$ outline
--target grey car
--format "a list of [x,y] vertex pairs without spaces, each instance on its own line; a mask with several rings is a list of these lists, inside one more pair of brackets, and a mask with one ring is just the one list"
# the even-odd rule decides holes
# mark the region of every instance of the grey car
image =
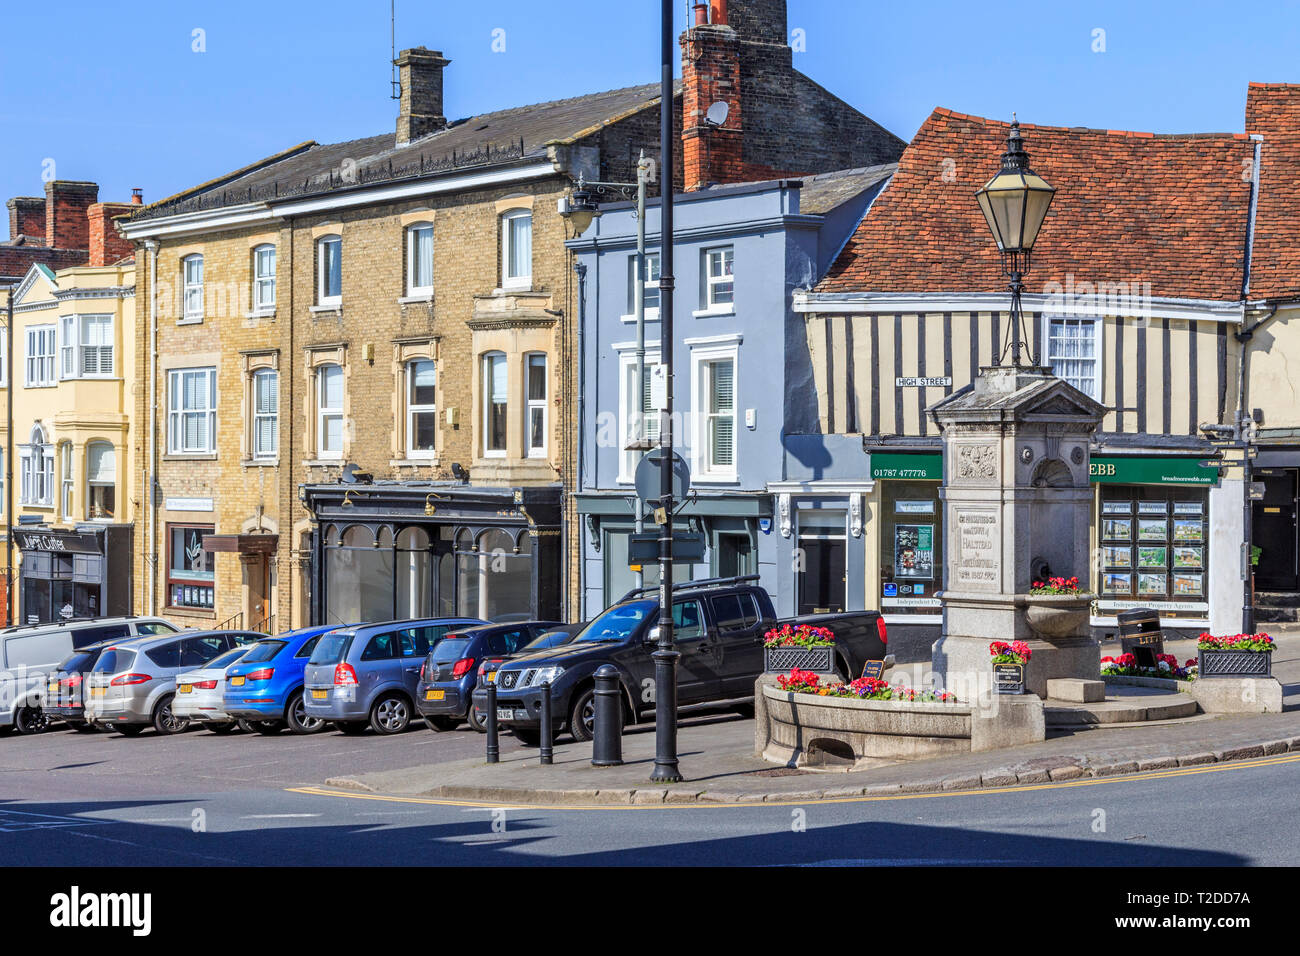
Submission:
[[211,631],[185,631],[163,637],[138,638],[104,650],[86,680],[85,715],[89,722],[133,737],[151,725],[159,734],[171,734],[184,730],[189,721],[172,713],[177,674],[199,668],[214,658],[233,648],[263,639],[266,635],[258,632],[227,630]]
[[449,631],[488,622],[466,618],[439,618],[395,621],[342,628],[321,636],[304,672],[304,705],[307,714],[333,723],[342,733],[361,733],[368,726],[380,735],[404,731],[415,715],[414,702],[421,668],[430,649]]

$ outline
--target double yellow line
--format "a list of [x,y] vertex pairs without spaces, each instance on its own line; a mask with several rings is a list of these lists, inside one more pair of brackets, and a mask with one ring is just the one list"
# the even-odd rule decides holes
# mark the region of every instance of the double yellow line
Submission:
[[983,796],[1139,782],[1275,766],[1300,761],[1300,752],[1253,759],[1095,778],[1079,778],[1070,780],[1010,787],[828,798],[805,800],[724,803],[704,802],[664,804],[528,804],[372,794],[312,787],[286,788],[287,792],[319,796],[398,803],[456,807],[490,808],[507,807],[532,810],[575,811],[610,810],[752,809],[766,807],[907,800]]

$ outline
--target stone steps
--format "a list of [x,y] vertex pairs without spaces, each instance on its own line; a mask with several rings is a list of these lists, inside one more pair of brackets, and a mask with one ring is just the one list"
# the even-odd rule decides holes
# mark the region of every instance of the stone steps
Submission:
[[1184,719],[1198,714],[1197,703],[1190,695],[1176,692],[1138,694],[1117,694],[1109,687],[1105,701],[1090,703],[1080,703],[1047,699],[1044,703],[1044,716],[1047,727],[1081,727]]

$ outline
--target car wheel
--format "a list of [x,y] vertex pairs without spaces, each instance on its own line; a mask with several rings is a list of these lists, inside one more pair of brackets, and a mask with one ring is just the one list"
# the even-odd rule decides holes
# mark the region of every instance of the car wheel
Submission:
[[411,706],[404,696],[392,694],[379,698],[372,707],[369,722],[370,727],[378,734],[392,734],[399,733],[407,729],[411,718]]
[[235,724],[241,732],[248,733],[255,732],[251,722],[245,719],[238,719]]
[[110,729],[114,732],[124,736],[133,737],[140,735],[145,730],[145,725],[135,724],[126,724],[115,726]]
[[365,730],[367,726],[367,722],[357,721],[336,721],[332,723],[336,729],[345,735],[354,736],[362,734]]
[[157,733],[164,735],[170,735],[182,732],[189,726],[189,719],[175,716],[172,710],[173,695],[166,695],[155,708],[152,721],[153,726]]
[[300,690],[290,697],[286,710],[286,723],[293,734],[314,734],[324,729],[325,721],[321,718],[307,714],[302,691]]
[[279,734],[286,726],[284,722],[279,720],[263,720],[253,722],[253,728],[257,733],[268,736],[273,736]]
[[423,718],[430,728],[430,729],[436,732],[454,731],[460,723],[459,719],[453,716],[443,715],[427,715]]
[[486,713],[478,711],[472,704],[467,710],[466,719],[471,729],[479,733],[487,733],[486,718]]
[[207,727],[212,733],[220,735],[227,735],[232,733],[239,728],[238,724],[232,721],[221,723],[211,723]]
[[97,727],[84,720],[72,720],[67,722],[70,727],[75,731],[81,733],[94,733],[98,731]]
[[595,712],[595,698],[594,687],[589,687],[577,694],[574,700],[569,716],[569,731],[575,741],[582,742],[590,741],[594,734]]
[[21,734],[33,734],[43,732],[49,726],[49,719],[39,706],[23,705],[16,713],[14,719],[14,728]]
[[511,732],[516,739],[524,746],[535,747],[540,744],[541,734],[539,729],[529,728],[512,728]]

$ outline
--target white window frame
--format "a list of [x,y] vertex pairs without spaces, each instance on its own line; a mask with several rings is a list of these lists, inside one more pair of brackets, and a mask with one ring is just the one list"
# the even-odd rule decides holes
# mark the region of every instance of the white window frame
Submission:
[[[549,395],[549,362],[547,353],[540,351],[524,352],[523,359],[524,436],[525,458],[546,458],[549,443],[547,439],[549,419],[548,407]],[[530,384],[532,380],[533,370],[530,360],[535,357],[540,357],[542,361],[541,369],[544,393],[542,399],[531,399],[530,394]],[[539,411],[542,419],[542,442],[540,446],[534,446],[531,439],[534,414]]]
[[[316,454],[318,459],[325,460],[342,459],[345,441],[344,428],[344,411],[346,382],[342,366],[334,363],[326,363],[315,367],[316,441]],[[326,374],[335,371],[339,377],[340,390],[339,399],[340,403],[337,407],[325,405]],[[326,448],[327,422],[337,418],[339,422],[339,447],[336,449]]]
[[54,447],[49,441],[44,429],[38,424],[33,426],[29,444],[20,446],[20,503],[29,506],[54,507]]
[[[522,208],[507,211],[501,215],[501,263],[502,289],[530,289],[532,284],[533,246],[533,213],[531,209]],[[528,271],[526,275],[511,276],[510,272],[513,253],[512,223],[526,217],[529,222],[529,246]]]
[[[93,499],[92,489],[96,487],[113,487],[116,493],[116,466],[117,447],[107,440],[94,440],[85,445],[84,456],[86,472],[85,483],[85,498],[84,507],[87,521],[115,521],[116,514],[103,517],[92,517],[91,510]],[[91,466],[93,461],[92,450],[97,446],[105,446],[111,451],[114,457],[114,475],[112,481],[100,481],[92,480]],[[114,492],[114,513],[120,508],[117,496]]]
[[[277,263],[277,251],[274,243],[265,243],[252,248],[252,270],[253,274],[252,293],[252,310],[256,315],[273,314],[276,309]],[[260,271],[265,254],[269,254],[270,274]]]
[[[730,345],[724,347],[700,348],[692,351],[692,429],[695,466],[693,471],[700,481],[736,482],[738,475],[739,440],[738,345]],[[708,396],[712,386],[709,364],[728,360],[732,366],[732,461],[730,466],[717,467],[711,464],[711,447],[708,439],[710,417]]]
[[[493,350],[483,353],[480,357],[480,365],[483,432],[482,439],[482,453],[484,458],[506,458],[509,444],[508,431],[510,397],[509,368],[508,358],[505,352]],[[506,374],[505,393],[505,411],[504,416],[506,423],[503,448],[495,449],[488,446],[489,437],[491,433],[492,389],[494,376],[488,373],[498,360]]]
[[[216,383],[216,368],[212,366],[168,369],[168,418],[167,441],[168,455],[214,454],[216,449],[216,412],[217,406]],[[200,374],[206,381],[206,386],[202,390],[211,404],[188,408],[184,406],[184,391],[182,383],[186,374]],[[205,417],[207,426],[206,432],[208,440],[206,446],[186,447],[184,443],[184,422],[191,417]]]
[[[1080,326],[1090,325],[1092,330],[1093,356],[1082,360],[1093,362],[1093,373],[1089,378],[1096,391],[1090,391],[1086,388],[1079,389],[1097,401],[1102,401],[1104,382],[1103,354],[1104,324],[1103,318],[1098,316],[1055,315],[1045,314],[1042,318],[1042,340],[1044,354],[1039,357],[1040,365],[1053,369],[1052,330],[1054,323],[1076,323]],[[1056,356],[1059,361],[1080,357]],[[1076,384],[1066,377],[1067,383]]]
[[404,392],[406,445],[405,454],[408,459],[434,459],[437,455],[436,440],[434,448],[420,449],[415,447],[414,440],[416,433],[416,415],[432,415],[436,426],[437,422],[437,409],[436,398],[434,403],[415,403],[413,395],[415,366],[426,363],[434,367],[434,387],[437,388],[438,370],[436,361],[428,358],[414,358],[407,362],[404,368],[403,384]]
[[[646,280],[645,287],[647,299],[645,314],[645,321],[658,321],[660,311],[658,303],[661,299],[656,298],[656,306],[649,305],[649,295],[652,291],[659,295],[661,286],[658,277],[660,258],[660,252],[646,252]],[[634,322],[636,318],[635,307],[636,261],[637,257],[634,253],[628,259],[628,313],[622,317],[625,322]]]
[[7,373],[8,363],[6,354],[8,334],[0,334],[0,388],[8,388]]
[[204,256],[200,254],[193,254],[182,258],[181,263],[183,297],[182,302],[182,322],[202,322],[205,312],[204,269]]
[[[702,310],[709,313],[732,313],[735,309],[735,299],[736,285],[734,269],[735,261],[735,250],[733,245],[706,248],[702,250],[702,275],[703,297]],[[713,275],[712,267],[715,254],[723,256],[721,260],[725,268],[726,257],[730,254],[732,265],[731,274]],[[728,283],[732,285],[731,302],[721,302],[716,300],[716,287]]]
[[[406,247],[407,253],[406,296],[425,296],[432,295],[434,286],[434,243],[433,224],[429,222],[416,222],[406,228]],[[428,284],[420,285],[416,284],[418,259],[418,239],[420,234],[427,231],[429,238]]]
[[[78,314],[61,317],[60,375],[62,379],[106,379],[115,377],[116,367],[115,328],[112,314]],[[105,323],[108,329],[108,345],[90,345],[84,342],[87,328],[91,324],[86,320],[95,320],[96,324]],[[86,355],[92,348],[102,360],[102,353],[98,350],[107,350],[107,370],[98,367],[94,372],[87,371]]]
[[54,387],[58,384],[57,367],[57,334],[58,326],[53,324],[26,326],[26,342],[27,350],[24,363],[25,375],[24,386],[29,388],[46,387]]
[[[253,370],[250,376],[250,418],[252,431],[249,437],[249,446],[251,458],[257,461],[275,460],[278,455],[278,370],[273,368],[259,368]],[[273,379],[272,396],[272,409],[268,412],[259,409],[259,381],[268,378]],[[261,432],[260,423],[266,420],[272,421],[270,449],[260,448],[259,439]]]
[[73,521],[73,502],[75,482],[73,446],[70,441],[61,442],[59,447],[60,483],[60,512],[64,521]]
[[[342,301],[342,273],[341,258],[342,240],[339,234],[330,234],[316,239],[317,305],[322,306],[340,306]],[[339,284],[338,293],[334,295],[326,295],[326,277],[324,248],[330,244],[337,244],[337,252],[339,264]]]
[[[637,410],[634,404],[634,397],[636,369],[636,358],[634,352],[623,352],[620,356],[619,412],[619,471],[617,482],[630,484],[634,479],[634,470],[642,452],[627,451],[626,447],[633,438],[633,416]],[[646,374],[652,384],[653,370],[661,366],[660,353],[647,351],[645,358]],[[647,427],[655,410],[647,410]],[[657,438],[657,434],[649,436],[653,440]],[[653,395],[653,383],[651,389]]]

